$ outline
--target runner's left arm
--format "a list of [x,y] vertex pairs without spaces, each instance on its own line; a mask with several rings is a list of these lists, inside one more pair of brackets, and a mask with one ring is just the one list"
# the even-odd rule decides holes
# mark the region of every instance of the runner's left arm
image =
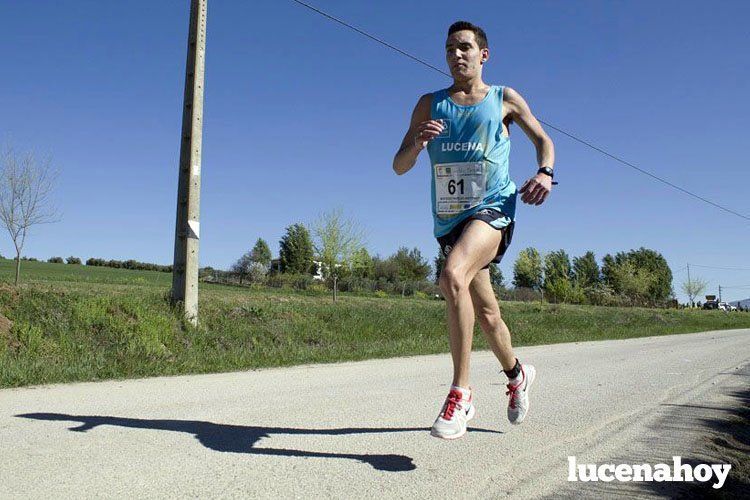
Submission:
[[[554,168],[555,155],[554,144],[532,112],[529,106],[522,96],[512,88],[506,87],[503,94],[503,103],[511,119],[518,124],[534,145],[536,149],[538,166]],[[547,199],[552,187],[552,180],[548,175],[541,173],[535,175],[525,182],[519,190],[523,202],[534,205],[540,205]]]

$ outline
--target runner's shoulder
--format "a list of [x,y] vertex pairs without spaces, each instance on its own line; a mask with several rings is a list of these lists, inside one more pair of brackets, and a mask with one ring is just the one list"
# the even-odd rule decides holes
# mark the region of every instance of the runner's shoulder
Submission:
[[431,106],[433,93],[428,93],[421,95],[417,103],[417,107],[421,107],[420,108],[424,107],[428,109]]
[[415,106],[414,111],[414,116],[419,118],[423,120],[427,120],[431,115],[432,93],[428,93],[421,96]]
[[503,103],[505,108],[511,115],[511,116],[522,113],[528,106],[526,102],[519,92],[510,87],[503,87]]
[[513,88],[508,86],[503,86],[503,101],[509,103],[516,102],[520,99],[522,99],[521,94]]

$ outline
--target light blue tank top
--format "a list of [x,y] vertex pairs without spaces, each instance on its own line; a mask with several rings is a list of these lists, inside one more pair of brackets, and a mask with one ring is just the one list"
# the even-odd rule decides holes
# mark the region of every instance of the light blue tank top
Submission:
[[[427,147],[431,164],[431,190],[435,237],[440,237],[448,233],[458,224],[480,210],[490,208],[499,210],[512,220],[515,220],[517,189],[509,175],[510,140],[503,135],[502,114],[503,86],[492,86],[484,99],[475,105],[464,106],[456,104],[448,95],[447,88],[432,94],[431,120],[443,120],[444,126],[443,133],[428,143]],[[466,205],[462,212],[449,215],[438,214],[438,202],[436,198],[436,165],[460,163],[483,162],[486,173],[486,184],[483,199],[474,206]]]

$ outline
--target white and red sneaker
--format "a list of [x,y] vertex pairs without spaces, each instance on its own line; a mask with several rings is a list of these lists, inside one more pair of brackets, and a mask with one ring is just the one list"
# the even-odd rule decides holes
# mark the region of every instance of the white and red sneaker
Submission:
[[515,385],[511,383],[507,384],[508,391],[506,393],[509,397],[508,407],[507,412],[508,418],[511,424],[518,424],[522,423],[526,416],[529,408],[529,391],[535,379],[536,371],[532,365],[521,365],[522,380]]
[[470,392],[468,399],[465,399],[461,391],[452,387],[438,416],[431,429],[432,436],[444,439],[456,439],[461,437],[467,432],[467,423],[475,416],[475,408],[473,404],[473,398]]

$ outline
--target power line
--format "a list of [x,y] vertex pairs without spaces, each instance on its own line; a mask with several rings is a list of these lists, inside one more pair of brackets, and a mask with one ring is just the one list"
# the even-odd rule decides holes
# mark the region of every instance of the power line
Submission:
[[[574,135],[539,118],[539,122],[592,149],[614,160],[696,199],[704,202],[726,212],[746,220],[750,222],[750,217],[723,206],[679,186],[667,180],[649,172]],[[452,78],[452,75],[421,59],[383,40],[313,6],[300,0],[292,0],[292,1],[352,30],[397,52],[423,65],[444,75]]]
[[331,15],[311,5],[299,0],[291,0],[327,18],[353,30],[397,52],[436,71],[441,73],[446,76],[451,77],[450,74],[423,60],[406,52],[391,44],[351,25],[342,20]]
[[690,263],[691,266],[710,269],[721,270],[742,271],[750,271],[750,268],[727,267],[707,266],[705,265],[691,264]]

